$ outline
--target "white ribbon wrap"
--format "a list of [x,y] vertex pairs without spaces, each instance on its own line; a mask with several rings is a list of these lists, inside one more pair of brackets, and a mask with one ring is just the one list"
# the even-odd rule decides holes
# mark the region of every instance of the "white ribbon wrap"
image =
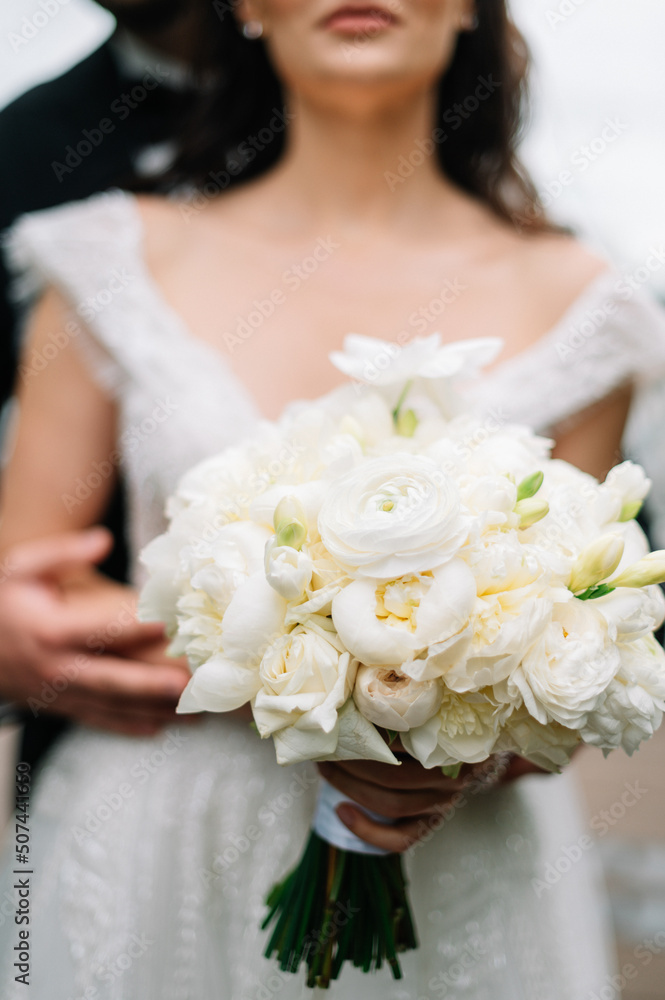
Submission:
[[[357,809],[361,808],[358,804],[336,789],[322,778],[320,786],[313,823],[313,828],[317,835],[333,846],[340,849],[357,853],[384,856],[391,852],[374,846],[359,838],[341,822],[335,811],[336,807],[342,803],[349,802]],[[372,820],[385,825],[392,825],[393,821],[367,809],[362,809]]]

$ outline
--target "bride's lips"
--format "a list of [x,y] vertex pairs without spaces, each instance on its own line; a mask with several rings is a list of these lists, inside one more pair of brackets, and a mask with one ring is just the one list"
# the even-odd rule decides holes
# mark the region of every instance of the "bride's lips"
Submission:
[[320,23],[323,28],[337,33],[354,35],[359,34],[372,34],[397,25],[399,21],[392,13],[381,6],[370,2],[361,5],[350,3],[344,4],[323,19]]

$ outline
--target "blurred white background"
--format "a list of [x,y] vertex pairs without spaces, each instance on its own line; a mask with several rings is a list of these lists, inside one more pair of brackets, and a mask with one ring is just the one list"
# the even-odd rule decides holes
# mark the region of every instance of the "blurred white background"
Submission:
[[[510,0],[515,19],[528,38],[536,61],[533,77],[533,121],[525,141],[524,156],[553,215],[574,227],[598,248],[608,254],[619,267],[634,268],[649,256],[651,246],[665,241],[665,201],[662,178],[665,161],[665,54],[665,4],[660,0]],[[112,31],[113,19],[90,0],[3,0],[0,9],[0,107],[28,87],[61,72],[99,44]],[[657,291],[665,298],[665,267],[652,280]],[[609,121],[617,134],[609,143],[601,137]]]

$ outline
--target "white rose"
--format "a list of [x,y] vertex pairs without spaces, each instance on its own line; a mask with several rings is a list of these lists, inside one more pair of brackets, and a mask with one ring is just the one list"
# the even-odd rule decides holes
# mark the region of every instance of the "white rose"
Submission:
[[332,618],[341,640],[354,656],[366,664],[399,666],[414,658],[432,644],[444,642],[465,627],[475,602],[475,583],[472,572],[460,559],[454,559],[430,573],[404,577],[394,581],[354,580],[337,594],[332,602]]
[[357,665],[348,652],[341,652],[319,633],[298,625],[292,632],[277,639],[264,654],[259,669],[261,685],[253,705],[254,719],[262,738],[296,723],[300,729],[312,730],[312,747],[316,747],[314,733],[330,734],[335,730],[339,709],[349,697],[354,682]]
[[552,621],[524,657],[520,665],[509,678],[508,687],[515,686],[521,693],[528,711],[540,722],[544,724],[553,720],[572,729],[578,729],[585,724],[588,714],[596,709],[603,694],[619,668],[619,652],[610,636],[608,623],[599,610],[595,609],[592,601],[572,600],[565,604],[555,604],[552,615]]
[[319,530],[323,541],[330,554],[355,575],[380,579],[390,579],[434,569],[452,557],[463,543],[468,533],[468,524],[460,509],[459,496],[453,482],[441,472],[432,461],[420,456],[401,453],[389,456],[370,459],[332,484],[319,514]]
[[355,704],[363,716],[375,725],[398,732],[403,732],[422,725],[437,712],[441,703],[443,687],[439,681],[417,682],[392,668],[361,665],[358,670],[353,693]]
[[665,705],[665,652],[652,635],[618,646],[622,665],[609,686],[596,710],[589,714],[586,725],[582,732],[583,741],[608,751],[621,745],[630,756],[638,748],[641,742],[651,737],[660,726]]
[[265,569],[267,582],[283,597],[289,601],[296,601],[302,598],[311,581],[313,568],[312,560],[306,550],[299,551],[291,546],[276,546],[273,539],[267,543],[265,553]]
[[444,687],[441,706],[438,712],[422,726],[405,733],[401,738],[405,749],[425,767],[448,766],[462,762],[476,763],[487,759],[495,748],[505,710],[484,693],[468,694],[461,696]]

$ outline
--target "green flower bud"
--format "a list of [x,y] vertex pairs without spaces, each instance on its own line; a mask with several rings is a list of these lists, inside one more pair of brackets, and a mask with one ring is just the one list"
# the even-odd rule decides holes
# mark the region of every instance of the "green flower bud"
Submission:
[[641,510],[643,505],[643,501],[629,501],[624,504],[621,510],[619,518],[619,522],[627,522],[637,517]]
[[609,577],[617,568],[623,555],[625,545],[623,540],[615,535],[606,535],[599,538],[585,548],[578,558],[572,569],[569,589],[574,593],[585,591]]
[[410,409],[399,413],[396,422],[396,429],[398,434],[408,438],[413,437],[419,422],[414,411]]
[[623,571],[612,583],[614,587],[632,587],[639,588],[665,582],[665,550],[657,550],[649,554]]
[[538,500],[531,498],[527,498],[517,502],[514,509],[519,519],[519,527],[524,529],[532,526],[544,518],[549,512],[549,505],[547,502]]
[[542,471],[538,471],[524,478],[517,487],[517,502],[533,497],[540,489],[543,482],[544,476]]
[[273,520],[277,545],[291,547],[300,550],[307,536],[307,521],[304,509],[300,501],[295,497],[291,495],[283,498],[276,507]]

